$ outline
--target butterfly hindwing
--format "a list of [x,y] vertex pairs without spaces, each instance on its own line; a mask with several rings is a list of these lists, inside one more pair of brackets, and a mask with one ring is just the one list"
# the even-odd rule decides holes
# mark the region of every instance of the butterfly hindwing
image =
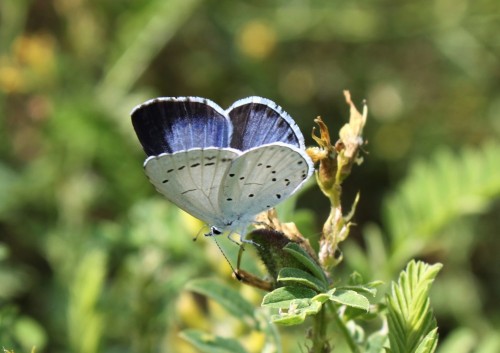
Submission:
[[222,181],[222,187],[220,191],[220,209],[227,219],[251,221],[255,215],[278,204],[294,193],[312,173],[313,167],[311,160],[303,151],[283,143],[274,143],[269,145],[260,146],[247,151],[233,161]]
[[223,219],[218,200],[219,191],[223,177],[227,172],[232,162],[241,152],[230,149],[206,148],[208,149],[192,149],[188,151],[182,151],[172,154],[165,154],[149,157],[145,162],[145,170],[148,177],[157,190],[177,206],[195,217],[212,225],[220,225]]

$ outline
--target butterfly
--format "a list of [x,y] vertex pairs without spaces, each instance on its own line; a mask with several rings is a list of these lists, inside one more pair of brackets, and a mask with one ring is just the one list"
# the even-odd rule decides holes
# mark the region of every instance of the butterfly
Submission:
[[162,97],[149,100],[135,107],[131,113],[133,126],[147,157],[144,163],[145,173],[158,192],[180,208],[208,224],[210,228],[208,235],[218,235],[227,231],[239,234],[242,241],[247,227],[253,222],[256,215],[277,205],[299,189],[314,171],[313,162],[306,153],[303,135],[294,120],[279,106],[268,99],[253,96],[236,101],[226,111],[209,99],[197,97]]

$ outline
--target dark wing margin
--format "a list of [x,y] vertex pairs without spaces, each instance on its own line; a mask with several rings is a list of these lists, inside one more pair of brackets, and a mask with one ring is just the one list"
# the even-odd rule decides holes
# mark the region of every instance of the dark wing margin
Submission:
[[131,115],[134,128],[145,153],[149,156],[154,156],[163,153],[172,153],[183,150],[188,150],[194,148],[221,147],[229,147],[232,131],[232,125],[224,110],[215,103],[207,99],[196,97],[161,97],[147,101],[133,109]]
[[303,135],[294,120],[279,106],[275,103],[267,99],[259,97],[253,96],[236,101],[226,112],[233,123],[233,133],[230,146],[243,151],[262,145],[276,142],[280,142],[294,146],[301,149],[305,148]]

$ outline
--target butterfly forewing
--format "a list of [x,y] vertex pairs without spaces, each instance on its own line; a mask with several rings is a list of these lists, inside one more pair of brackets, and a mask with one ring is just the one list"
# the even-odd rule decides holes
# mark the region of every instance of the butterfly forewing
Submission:
[[194,148],[215,147],[228,148],[232,132],[232,125],[224,110],[210,100],[197,97],[165,97],[150,100],[136,107],[132,113],[132,122],[138,137],[147,155],[152,156],[164,153],[173,153]]
[[222,186],[220,198],[220,209],[227,219],[251,221],[255,215],[278,204],[289,196],[311,175],[313,168],[311,160],[303,151],[291,146],[281,143],[275,143],[270,145],[264,145],[247,151],[233,161],[222,181]]
[[208,148],[206,149],[192,149],[188,151],[182,151],[172,154],[164,154],[148,158],[145,163],[145,171],[151,182],[162,195],[182,209],[195,217],[212,225],[222,226],[223,217],[219,206],[218,197],[223,177],[227,172],[232,162],[241,152],[230,149]]

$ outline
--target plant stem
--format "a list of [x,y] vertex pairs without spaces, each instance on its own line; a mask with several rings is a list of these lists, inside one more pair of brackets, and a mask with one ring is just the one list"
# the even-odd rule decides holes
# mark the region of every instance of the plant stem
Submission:
[[325,306],[318,313],[318,314],[314,316],[314,323],[311,338],[313,345],[309,351],[309,353],[327,353],[331,352],[331,350],[326,334],[327,323]]
[[345,340],[353,353],[360,353],[360,350],[358,346],[351,335],[344,322],[340,317],[337,310],[336,306],[332,303],[327,303],[327,304],[329,308],[332,312],[333,313],[333,317],[336,323],[344,337]]

